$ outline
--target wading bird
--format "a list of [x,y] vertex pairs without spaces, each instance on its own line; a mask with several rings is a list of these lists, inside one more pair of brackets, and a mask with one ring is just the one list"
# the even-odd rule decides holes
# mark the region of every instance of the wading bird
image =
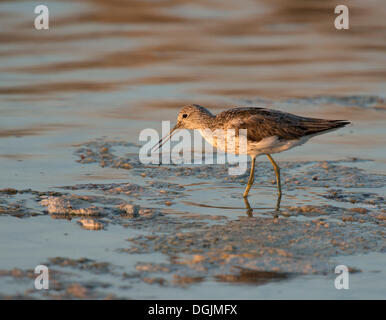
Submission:
[[204,107],[194,104],[184,106],[179,113],[177,118],[177,122],[174,128],[153,147],[160,148],[172,135],[178,129],[194,129],[199,130],[202,136],[210,143],[214,146],[218,147],[217,140],[213,139],[213,135],[208,135],[206,129],[213,131],[220,129],[224,132],[232,128],[236,133],[241,129],[246,129],[247,137],[247,144],[246,153],[251,157],[252,161],[248,182],[243,195],[246,199],[254,181],[255,160],[258,155],[265,154],[272,164],[275,172],[279,198],[280,199],[282,193],[280,175],[280,168],[270,154],[282,152],[303,144],[312,137],[338,129],[350,123],[345,120],[331,120],[303,117],[280,111],[259,107],[245,107],[233,108],[214,115]]

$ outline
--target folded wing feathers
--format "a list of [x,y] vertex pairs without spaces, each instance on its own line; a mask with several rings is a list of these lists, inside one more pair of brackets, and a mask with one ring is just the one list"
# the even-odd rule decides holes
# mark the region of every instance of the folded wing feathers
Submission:
[[312,135],[343,127],[351,122],[343,120],[329,120],[313,118],[302,117],[287,113],[270,109],[256,108],[236,108],[221,113],[217,116],[219,121],[223,121],[225,129],[247,129],[248,139],[254,141],[259,141],[267,137],[276,136],[280,139],[290,140],[294,139],[298,139],[305,136]]

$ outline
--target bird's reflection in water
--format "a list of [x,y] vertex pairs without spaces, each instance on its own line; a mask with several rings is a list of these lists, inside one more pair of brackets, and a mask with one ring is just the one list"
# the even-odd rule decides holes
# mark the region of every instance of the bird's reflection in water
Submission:
[[[252,217],[253,215],[253,208],[251,207],[247,197],[243,197],[246,209],[246,212],[249,217]],[[277,199],[276,204],[274,215],[275,219],[280,213],[281,195],[282,194],[279,194]]]
[[[248,216],[251,217],[253,216],[253,208],[251,207],[247,197],[243,197],[244,202],[245,206],[243,208],[237,207],[216,206],[208,205],[210,204],[197,203],[189,201],[184,201],[185,204],[201,207],[208,208],[225,209],[234,210],[241,209],[245,209]],[[272,215],[277,218],[280,213],[281,195],[278,195],[277,201],[276,202],[276,206]],[[254,209],[263,210],[272,210],[272,208],[270,208],[264,207],[266,208],[259,207],[261,208],[256,208]]]

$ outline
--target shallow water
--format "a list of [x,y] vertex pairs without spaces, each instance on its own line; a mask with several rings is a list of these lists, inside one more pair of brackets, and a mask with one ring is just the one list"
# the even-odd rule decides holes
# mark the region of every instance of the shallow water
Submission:
[[[298,169],[285,164],[284,174],[301,182],[297,186],[292,179],[284,185],[283,209],[295,206],[337,206],[349,209],[357,205],[324,198],[326,187],[302,181],[311,173],[306,167],[323,160],[345,160],[337,164],[365,170],[362,179],[374,183],[361,187],[339,186],[346,192],[385,194],[386,153],[384,146],[386,111],[385,43],[385,8],[380,1],[350,1],[350,30],[338,31],[333,27],[335,2],[271,1],[161,1],[111,1],[89,0],[80,3],[76,1],[46,1],[50,11],[50,31],[38,31],[33,29],[33,1],[2,1],[0,8],[0,188],[29,189],[43,192],[64,190],[60,187],[89,183],[102,184],[128,182],[143,185],[153,179],[140,177],[139,173],[154,174],[161,182],[166,177],[157,171],[138,168],[131,170],[79,163],[76,150],[100,139],[138,143],[139,132],[145,128],[161,129],[161,119],[174,121],[179,108],[187,103],[198,103],[218,112],[232,105],[263,105],[307,116],[347,119],[353,124],[333,133],[314,138],[308,144],[275,156],[278,162],[311,161]],[[138,255],[117,253],[113,250],[127,246],[126,238],[145,231],[124,228],[114,220],[104,231],[85,231],[76,223],[43,215],[43,208],[29,194],[1,197],[6,204],[27,198],[26,209],[38,212],[41,216],[21,219],[2,213],[0,217],[0,269],[19,268],[27,271],[55,256],[77,259],[82,257],[111,263],[131,273],[138,261],[167,262],[168,256],[157,252]],[[349,289],[346,293],[333,289],[332,275],[307,275],[269,282],[259,286],[214,281],[210,275],[200,282],[184,288],[147,283],[140,280],[129,282],[130,289],[120,287],[112,272],[103,273],[99,280],[116,284],[106,291],[120,297],[141,298],[229,298],[229,293],[237,291],[240,298],[285,298],[308,297],[312,289],[315,298],[384,298],[384,272],[370,273],[385,261],[384,250],[380,245],[361,255],[361,250],[337,259],[364,270],[352,277],[361,292]],[[142,207],[162,211],[165,215],[177,218],[187,214],[209,216],[209,224],[222,223],[211,218],[224,216],[232,221],[246,215],[245,204],[240,197],[244,183],[224,181],[219,174],[202,179],[192,175],[175,176],[173,171],[166,181],[184,186],[183,196],[172,199],[172,205],[163,204],[170,199],[144,194],[133,200]],[[259,163],[261,170],[249,199],[255,215],[269,216],[276,203],[273,174],[265,163]],[[23,294],[33,283],[17,283],[1,277],[0,293],[4,295]],[[360,206],[384,215],[384,208],[362,202]],[[328,175],[329,184],[340,177]],[[358,181],[359,172],[349,173]],[[93,277],[85,271],[84,280]],[[315,219],[304,215],[296,219]],[[335,217],[327,217],[332,224]]]

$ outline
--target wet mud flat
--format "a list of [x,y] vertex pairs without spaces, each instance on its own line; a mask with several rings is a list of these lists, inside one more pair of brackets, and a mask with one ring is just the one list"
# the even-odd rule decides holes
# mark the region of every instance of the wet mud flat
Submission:
[[[352,159],[327,161],[281,162],[284,197],[280,210],[275,210],[275,187],[273,173],[269,163],[259,162],[256,168],[255,193],[267,189],[272,192],[272,204],[267,206],[255,205],[253,195],[249,199],[249,206],[243,202],[241,194],[249,174],[229,177],[226,165],[179,166],[171,165],[144,165],[139,162],[135,144],[124,142],[99,139],[76,147],[74,154],[79,165],[124,170],[131,178],[124,182],[104,183],[86,183],[60,186],[46,190],[18,189],[8,188],[0,190],[0,217],[12,217],[24,220],[40,219],[70,222],[85,235],[90,233],[94,239],[104,240],[116,235],[120,240],[109,246],[108,251],[97,259],[88,255],[85,248],[82,258],[63,254],[59,248],[56,255],[41,253],[39,263],[48,266],[50,271],[50,290],[33,290],[34,271],[27,268],[11,268],[0,270],[1,298],[95,299],[138,298],[163,298],[163,291],[197,289],[213,282],[218,287],[225,285],[239,288],[289,282],[305,276],[332,276],[339,257],[375,253],[385,254],[386,248],[385,236],[386,208],[384,200],[386,176],[368,172],[357,165],[368,160]],[[348,265],[352,274],[361,273],[361,269],[355,265]],[[68,234],[69,244],[82,248],[87,240],[72,243]],[[99,251],[107,251],[102,244]],[[221,197],[223,201],[219,202],[215,196]],[[307,200],[309,193],[313,198]]]

